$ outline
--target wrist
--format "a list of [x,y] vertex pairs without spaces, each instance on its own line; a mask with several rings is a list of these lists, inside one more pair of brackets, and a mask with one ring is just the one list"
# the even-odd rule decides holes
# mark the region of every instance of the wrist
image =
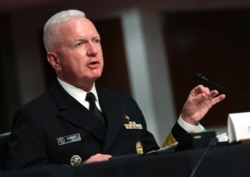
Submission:
[[178,123],[186,132],[191,133],[196,132],[200,132],[204,130],[205,128],[199,123],[196,125],[191,124],[187,122],[180,116],[178,119],[177,123],[178,121]]
[[180,116],[183,120],[189,124],[196,126],[199,124],[199,121],[197,121],[193,119],[188,116],[184,115],[186,114],[181,114]]

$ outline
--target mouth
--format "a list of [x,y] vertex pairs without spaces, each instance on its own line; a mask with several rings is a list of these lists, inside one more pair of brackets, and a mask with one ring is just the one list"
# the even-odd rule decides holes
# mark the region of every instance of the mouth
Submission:
[[89,63],[88,62],[88,67],[92,69],[96,69],[99,65],[99,62],[97,61],[93,61]]

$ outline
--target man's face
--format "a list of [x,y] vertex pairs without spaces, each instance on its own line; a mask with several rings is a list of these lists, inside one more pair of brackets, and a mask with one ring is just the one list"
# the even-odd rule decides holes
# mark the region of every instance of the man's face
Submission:
[[54,51],[48,53],[48,59],[51,55],[59,63],[54,67],[59,77],[63,80],[77,87],[82,88],[89,84],[93,85],[92,84],[95,80],[101,76],[104,64],[102,51],[100,37],[95,27],[92,22],[85,18],[80,17],[69,21],[62,24],[57,25],[56,29],[58,33],[56,42],[54,44]]

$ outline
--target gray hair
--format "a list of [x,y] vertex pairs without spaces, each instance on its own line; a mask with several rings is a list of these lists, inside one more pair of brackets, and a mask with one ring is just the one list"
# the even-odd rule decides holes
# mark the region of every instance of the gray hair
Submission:
[[59,12],[55,14],[51,17],[49,19],[45,24],[43,30],[43,38],[44,46],[47,52],[51,49],[53,41],[56,39],[56,35],[54,31],[53,30],[53,26],[63,23],[75,18],[80,17],[86,17],[84,12],[80,11],[81,10],[69,9],[71,10],[67,10]]

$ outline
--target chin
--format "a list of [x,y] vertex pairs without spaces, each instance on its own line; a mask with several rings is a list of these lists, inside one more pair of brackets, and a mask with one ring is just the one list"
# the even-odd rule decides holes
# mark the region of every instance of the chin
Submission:
[[97,79],[101,77],[102,73],[102,71],[98,72],[97,72],[95,76],[96,78]]
[[101,77],[101,74],[97,75],[91,78],[95,81]]

